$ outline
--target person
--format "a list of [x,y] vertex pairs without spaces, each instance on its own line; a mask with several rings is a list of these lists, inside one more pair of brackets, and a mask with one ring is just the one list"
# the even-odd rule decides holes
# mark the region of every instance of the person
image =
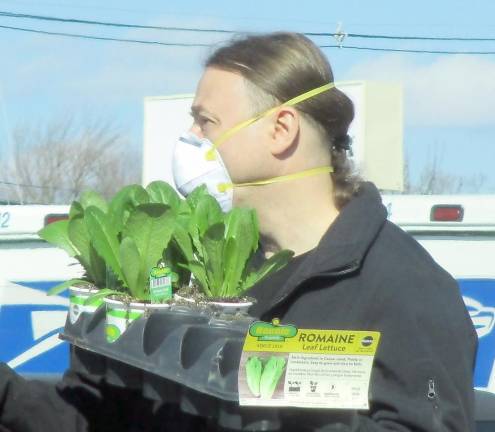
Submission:
[[182,149],[188,145],[207,157],[199,158],[186,169],[180,163],[175,166],[175,178],[180,191],[186,194],[198,183],[205,183],[226,210],[233,205],[255,208],[259,217],[262,248],[267,257],[279,249],[291,249],[296,257],[283,269],[262,281],[247,293],[258,301],[249,313],[266,321],[276,318],[301,328],[322,329],[374,330],[382,333],[371,376],[369,410],[352,412],[299,410],[283,410],[285,430],[312,430],[339,425],[346,431],[471,431],[474,427],[472,374],[477,344],[477,337],[455,281],[416,241],[388,220],[377,189],[372,183],[362,181],[353,172],[349,157],[348,129],[353,117],[353,106],[349,98],[335,87],[333,73],[325,56],[315,44],[303,35],[291,33],[274,33],[237,39],[213,53],[208,59],[192,105],[193,125],[178,147],[177,158],[183,158]]
[[[279,32],[237,38],[213,52],[207,60],[192,106],[193,126],[180,138],[174,158],[174,175],[178,189],[186,195],[198,184],[206,184],[225,210],[237,205],[255,208],[258,214],[261,236],[261,249],[267,258],[280,249],[290,249],[296,254],[286,267],[263,280],[247,293],[258,301],[250,310],[251,315],[267,321],[276,318],[301,328],[380,331],[381,336],[372,371],[369,392],[370,410],[281,409],[282,431],[322,431],[383,432],[392,430],[405,432],[472,431],[474,427],[472,373],[477,343],[476,335],[454,279],[436,263],[417,242],[389,221],[377,188],[354,174],[349,156],[350,148],[348,129],[354,115],[351,100],[336,88],[330,64],[316,45],[302,34]],[[24,395],[31,401],[32,417],[47,419],[50,409],[62,418],[63,430],[106,430],[98,426],[107,404],[121,414],[107,430],[130,430],[129,413],[140,412],[149,419],[158,414],[143,403],[138,409],[125,402],[130,396],[112,393],[102,385],[69,372],[60,386],[47,397],[45,389],[29,397],[31,387],[23,381],[15,383],[9,371],[0,372],[0,423],[13,430],[53,430],[36,426],[41,421],[31,420],[31,428],[17,429],[13,426],[27,404],[16,406],[11,394],[25,387]]]

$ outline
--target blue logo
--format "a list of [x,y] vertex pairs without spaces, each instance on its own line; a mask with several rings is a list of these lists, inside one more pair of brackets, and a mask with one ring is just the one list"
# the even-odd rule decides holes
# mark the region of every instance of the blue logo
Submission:
[[0,281],[0,361],[5,362],[19,373],[30,374],[61,374],[68,368],[68,346],[58,338],[58,334],[65,325],[68,307],[68,296],[47,296],[46,291],[59,282],[54,281],[46,282],[21,282],[15,283]]
[[495,393],[495,333],[494,329],[495,325],[495,280],[491,279],[459,279],[458,282],[460,286],[466,306],[475,327],[479,340],[478,350],[475,368],[474,379],[474,385],[476,388],[485,389]]

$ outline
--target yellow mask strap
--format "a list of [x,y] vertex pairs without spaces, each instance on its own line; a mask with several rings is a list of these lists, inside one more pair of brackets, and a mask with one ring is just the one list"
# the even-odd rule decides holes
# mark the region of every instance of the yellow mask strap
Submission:
[[210,161],[215,159],[216,155],[215,154],[216,149],[225,141],[240,130],[250,125],[264,117],[270,115],[280,108],[287,106],[293,106],[299,103],[322,93],[329,90],[335,86],[335,83],[329,83],[311,90],[293,98],[280,105],[259,114],[252,118],[237,124],[235,126],[221,134],[217,140],[215,140],[211,149],[206,152],[206,159]]
[[235,187],[258,186],[287,181],[308,177],[315,175],[326,173],[331,173],[334,171],[332,166],[323,166],[302,171],[297,173],[286,175],[276,177],[264,180],[251,182],[241,183],[236,184],[232,183],[222,183],[218,184],[217,188],[219,192],[223,193],[230,189]]

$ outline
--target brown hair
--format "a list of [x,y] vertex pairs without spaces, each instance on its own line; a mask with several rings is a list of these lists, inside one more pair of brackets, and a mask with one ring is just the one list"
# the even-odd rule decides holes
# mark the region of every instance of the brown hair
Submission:
[[[321,86],[334,80],[330,64],[320,49],[309,39],[302,34],[294,33],[279,32],[263,35],[252,35],[236,37],[226,45],[219,48],[208,57],[204,67],[215,67],[241,74],[246,80],[253,105],[253,115],[261,112],[317,87]],[[294,106],[320,133],[323,139],[328,142],[333,168],[334,198],[336,206],[342,208],[358,190],[360,179],[353,171],[353,165],[346,155],[351,140],[347,134],[349,126],[354,116],[354,109],[351,100],[342,92],[336,88],[331,89]]]

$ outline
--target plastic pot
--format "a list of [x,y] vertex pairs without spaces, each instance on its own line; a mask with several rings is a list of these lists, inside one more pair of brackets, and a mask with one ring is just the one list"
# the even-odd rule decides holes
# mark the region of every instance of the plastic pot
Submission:
[[106,338],[109,343],[115,342],[127,329],[131,323],[142,316],[147,311],[170,309],[170,305],[166,303],[153,303],[131,302],[125,302],[111,298],[103,298],[106,306],[106,323],[105,330]]
[[95,299],[88,304],[85,303],[89,297],[97,293],[99,290],[95,287],[88,288],[76,286],[70,286],[69,289],[70,296],[69,297],[69,321],[73,324],[78,320],[82,313],[94,313],[99,306],[103,304],[103,300],[100,298]]
[[249,309],[254,303],[254,301],[246,300],[242,300],[244,301],[230,302],[212,301],[208,301],[207,304],[213,311],[218,313],[230,315],[231,314],[238,314],[247,315]]

